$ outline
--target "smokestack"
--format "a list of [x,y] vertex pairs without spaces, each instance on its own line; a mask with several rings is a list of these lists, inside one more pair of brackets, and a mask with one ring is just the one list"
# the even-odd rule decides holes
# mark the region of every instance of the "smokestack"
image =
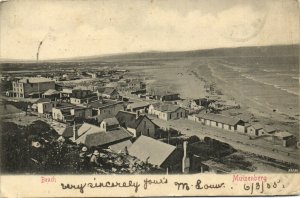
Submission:
[[73,131],[73,137],[74,141],[78,139],[78,131],[76,129],[76,125],[74,120]]
[[190,161],[188,157],[187,156],[187,141],[184,141],[183,144],[183,150],[184,154],[183,152],[182,165],[182,173],[188,173],[189,171],[189,165]]

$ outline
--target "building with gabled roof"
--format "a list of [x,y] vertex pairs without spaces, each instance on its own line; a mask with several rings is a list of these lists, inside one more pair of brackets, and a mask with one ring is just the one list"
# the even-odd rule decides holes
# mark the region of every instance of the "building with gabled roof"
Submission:
[[128,148],[128,154],[135,157],[144,162],[147,163],[151,164],[164,169],[168,169],[169,172],[175,172],[180,171],[181,167],[181,163],[183,155],[183,152],[179,150],[174,146],[168,144],[154,139],[150,137],[144,136],[140,136],[132,145],[132,146]]
[[90,107],[93,111],[93,118],[97,119],[98,123],[102,122],[103,119],[107,118],[111,118],[116,116],[119,111],[124,110],[123,102],[122,101],[108,100],[100,100],[96,101],[89,103],[88,107]]
[[74,130],[74,134],[71,140],[78,144],[83,144],[89,147],[95,146],[98,147],[107,147],[121,142],[126,141],[132,138],[132,134],[125,129],[121,127],[110,131],[105,131],[100,127],[91,124],[85,123],[82,126],[77,129]]
[[156,131],[158,127],[155,123],[153,123],[151,119],[147,116],[145,115],[141,115],[138,113],[131,112],[125,111],[119,111],[116,116],[117,120],[119,121],[120,125],[126,128],[126,129],[134,134],[134,137],[138,137],[142,135],[147,136],[154,138],[157,136]]
[[259,123],[255,123],[255,124],[248,126],[246,131],[249,136],[256,136],[269,135],[276,132],[276,129],[271,126],[267,125],[263,125]]
[[160,103],[150,104],[148,111],[149,114],[156,115],[159,119],[166,120],[166,121],[169,120],[178,119],[187,117],[187,110],[179,106],[173,105],[174,104]]
[[105,87],[105,88],[101,94],[103,98],[112,99],[119,99],[120,95],[116,89],[111,87]]
[[276,132],[272,134],[272,140],[274,144],[279,144],[285,147],[293,146],[296,145],[297,141],[296,137],[290,133],[286,131],[278,131],[280,132]]
[[120,127],[120,125],[118,121],[115,117],[111,117],[113,118],[107,118],[103,119],[103,120],[100,125],[101,128],[106,131],[109,131]]
[[203,124],[208,126],[218,128],[229,131],[236,131],[241,133],[245,133],[245,122],[238,118],[226,116],[225,115],[209,113],[200,113],[190,116],[189,115],[189,119]]
[[142,113],[146,112],[146,109],[151,105],[147,102],[141,101],[142,102],[137,102],[131,103],[127,105],[127,110],[132,112],[136,112],[138,111]]

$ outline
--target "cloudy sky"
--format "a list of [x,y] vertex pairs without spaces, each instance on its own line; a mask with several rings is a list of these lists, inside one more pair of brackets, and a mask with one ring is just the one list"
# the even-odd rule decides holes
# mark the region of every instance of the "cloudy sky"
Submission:
[[294,44],[299,43],[299,20],[298,5],[296,0],[186,0],[132,0],[114,0],[110,1],[94,0],[83,1],[79,0],[46,0],[42,1],[26,0],[17,1],[12,0],[1,4],[0,17],[0,59],[35,59],[39,42],[43,40],[40,55],[41,60],[49,59],[117,53],[148,51],[156,50],[163,51],[172,51],[227,47],[282,44]]

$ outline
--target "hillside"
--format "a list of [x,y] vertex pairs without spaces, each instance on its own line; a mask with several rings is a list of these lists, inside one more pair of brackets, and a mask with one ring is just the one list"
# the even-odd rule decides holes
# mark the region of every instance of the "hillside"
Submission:
[[[248,47],[226,48],[222,48],[199,50],[187,51],[165,52],[155,51],[135,53],[131,53],[117,54],[97,56],[78,57],[62,59],[57,59],[42,61],[39,63],[54,62],[95,62],[107,62],[130,61],[157,60],[161,60],[178,59],[189,57],[241,57],[246,56],[250,57],[265,56],[299,56],[299,45],[278,45],[274,46],[256,46]],[[0,63],[8,63],[36,63],[35,59],[31,61],[13,60],[0,60]]]
[[109,61],[132,60],[143,60],[147,59],[151,60],[170,59],[175,59],[187,57],[229,57],[252,56],[299,56],[299,45],[278,45],[276,46],[272,46],[250,47],[226,48],[221,48],[202,50],[187,51],[171,52],[149,52],[133,53],[112,55],[100,57],[85,57],[79,58],[76,60],[101,61]]

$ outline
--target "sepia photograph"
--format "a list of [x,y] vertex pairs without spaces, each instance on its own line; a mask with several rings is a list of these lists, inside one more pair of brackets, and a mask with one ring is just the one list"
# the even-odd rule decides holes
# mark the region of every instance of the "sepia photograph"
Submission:
[[[276,174],[299,179],[300,157],[299,126],[300,120],[299,31],[299,2],[295,0],[143,0],[106,1],[102,0],[8,0],[0,2],[0,74],[1,78],[0,109],[0,171],[3,184],[7,181],[4,177],[28,175],[36,179],[39,185],[48,184],[64,190],[76,189],[80,195],[86,188],[95,188],[92,184],[76,187],[77,183],[64,183],[60,176],[88,177],[97,181],[122,175],[128,178],[155,176],[162,178],[158,180],[143,179],[140,188],[147,189],[147,185],[160,184],[160,195],[164,195],[164,184],[171,183],[168,177],[179,179],[183,178],[209,176],[220,183],[207,184],[211,181],[196,180],[195,189],[231,189],[227,184],[220,182],[219,177],[229,177],[229,183],[250,182],[248,187],[243,183],[244,195],[255,194],[255,190],[263,195],[264,189],[286,188],[288,184],[281,182],[295,183],[290,179],[269,183],[268,174]],[[105,191],[113,191],[113,187],[131,187],[138,191],[139,184],[129,181],[125,182],[98,183],[95,187],[111,187]],[[195,188],[188,183],[172,182],[175,190]],[[9,192],[2,185],[0,194]],[[291,193],[300,193],[299,187]],[[122,196],[134,196],[129,193]]]

